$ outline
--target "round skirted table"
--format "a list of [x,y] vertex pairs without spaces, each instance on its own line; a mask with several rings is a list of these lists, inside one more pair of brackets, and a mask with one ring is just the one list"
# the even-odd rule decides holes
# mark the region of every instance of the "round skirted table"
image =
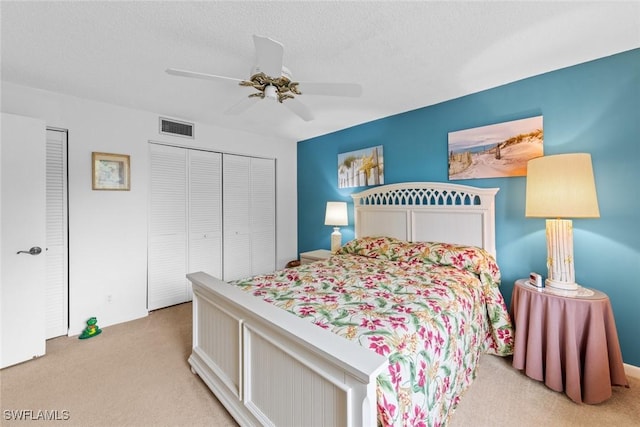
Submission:
[[529,284],[527,279],[516,280],[511,301],[511,313],[515,328],[515,343],[512,367],[523,371],[528,376],[544,383],[553,390],[566,393],[569,398],[578,403],[596,404],[611,398],[613,385],[628,387],[612,309],[608,296],[602,292],[581,288],[580,292],[566,292],[545,288],[538,288]]

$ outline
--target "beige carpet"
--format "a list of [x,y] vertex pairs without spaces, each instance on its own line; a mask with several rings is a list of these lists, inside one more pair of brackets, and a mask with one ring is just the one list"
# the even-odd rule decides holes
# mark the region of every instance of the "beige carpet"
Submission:
[[576,404],[564,394],[553,391],[540,382],[531,379],[511,367],[511,358],[503,358],[487,355],[481,358],[477,378],[463,396],[451,420],[450,427],[486,426],[551,427],[588,427],[612,426],[623,427],[640,426],[640,379],[629,378],[630,388],[612,387],[613,396],[608,400],[597,405]]
[[[47,356],[0,371],[0,407],[2,411],[0,422],[1,426],[48,426],[236,426],[234,422],[199,378],[191,373],[187,360],[191,343],[191,304],[183,304],[151,313],[148,317],[103,329],[102,335],[86,340],[64,337],[47,341]],[[576,405],[563,394],[554,392],[511,368],[508,359],[486,356],[481,359],[478,377],[464,396],[451,421],[451,427],[482,426],[640,426],[640,380],[630,378],[631,388],[615,388],[613,397],[601,405]],[[57,417],[58,421],[43,421],[48,417]],[[20,415],[31,420],[14,420]]]

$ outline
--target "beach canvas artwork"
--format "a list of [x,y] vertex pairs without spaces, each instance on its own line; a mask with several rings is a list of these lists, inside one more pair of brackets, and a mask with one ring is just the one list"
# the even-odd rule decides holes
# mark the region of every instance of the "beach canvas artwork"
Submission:
[[345,153],[338,154],[338,188],[344,188],[370,186],[384,184],[384,174],[383,145]]
[[543,156],[543,116],[534,117],[452,132],[448,133],[449,180],[503,177],[526,176],[528,160],[538,157]]

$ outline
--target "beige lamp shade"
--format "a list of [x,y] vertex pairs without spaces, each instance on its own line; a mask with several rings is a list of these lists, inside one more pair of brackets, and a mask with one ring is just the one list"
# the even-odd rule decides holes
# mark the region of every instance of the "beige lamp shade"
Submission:
[[340,249],[342,236],[339,230],[339,226],[344,226],[348,225],[348,221],[347,202],[333,202],[329,201],[326,206],[325,225],[334,226],[331,236],[331,252],[334,253]]
[[547,264],[548,274],[545,285],[568,291],[575,291],[580,287],[575,281],[572,218],[594,218],[600,216],[590,154],[576,153],[540,157],[530,160],[527,165],[526,198],[525,216],[530,217],[546,217]]
[[344,226],[348,225],[347,202],[335,202],[329,201],[331,202],[327,202],[326,208],[325,221],[325,225],[336,226]]
[[572,153],[539,157],[528,161],[527,168],[525,217],[558,218],[596,218],[600,216],[590,153]]

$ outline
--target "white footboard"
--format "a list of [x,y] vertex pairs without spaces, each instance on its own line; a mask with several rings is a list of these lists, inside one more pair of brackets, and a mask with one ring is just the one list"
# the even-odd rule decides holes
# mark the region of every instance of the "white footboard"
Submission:
[[202,272],[187,275],[193,286],[193,351],[189,359],[192,368],[215,394],[241,426],[376,426],[376,377],[388,364],[384,357],[250,295],[238,288]]

